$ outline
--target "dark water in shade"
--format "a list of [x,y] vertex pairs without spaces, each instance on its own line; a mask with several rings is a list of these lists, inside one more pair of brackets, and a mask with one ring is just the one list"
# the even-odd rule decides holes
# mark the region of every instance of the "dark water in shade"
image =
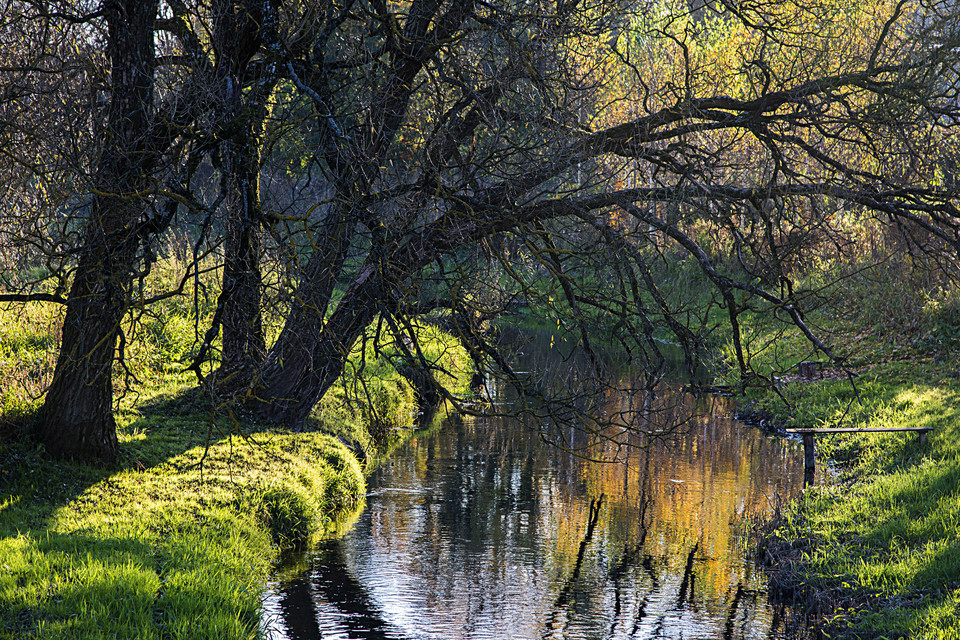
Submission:
[[680,424],[669,437],[653,441],[644,436],[568,433],[580,456],[545,445],[536,430],[514,419],[450,417],[432,433],[416,436],[390,457],[370,479],[366,509],[347,536],[306,555],[302,573],[272,583],[265,598],[263,625],[268,638],[512,639],[725,638],[782,638],[777,612],[766,601],[765,578],[748,557],[749,545],[741,533],[750,521],[799,493],[802,486],[802,457],[795,442],[772,439],[729,418],[731,407],[721,398],[700,399],[661,391],[658,406],[669,425]]

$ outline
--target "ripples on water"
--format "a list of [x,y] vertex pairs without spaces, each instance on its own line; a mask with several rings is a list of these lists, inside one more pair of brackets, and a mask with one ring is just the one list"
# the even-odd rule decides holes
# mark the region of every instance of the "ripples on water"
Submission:
[[437,639],[484,638],[781,638],[776,611],[767,603],[764,577],[751,562],[741,533],[751,520],[799,491],[803,472],[795,443],[775,440],[724,417],[731,411],[721,398],[701,401],[676,396],[688,418],[673,436],[652,442],[634,436],[631,444],[570,431],[567,441],[598,462],[545,445],[536,430],[508,418],[449,418],[439,430],[412,438],[371,477],[366,509],[348,536],[307,555],[305,572],[272,585],[264,600],[264,626],[270,639],[343,638]]

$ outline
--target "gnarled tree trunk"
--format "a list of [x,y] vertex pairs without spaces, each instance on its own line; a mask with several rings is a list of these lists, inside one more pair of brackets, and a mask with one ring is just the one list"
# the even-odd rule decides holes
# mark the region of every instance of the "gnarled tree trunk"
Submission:
[[52,383],[45,398],[38,430],[39,439],[53,456],[110,462],[117,454],[116,426],[112,413],[113,390],[112,371],[122,318],[128,309],[139,240],[138,223],[145,207],[139,193],[147,187],[153,158],[146,139],[151,117],[154,65],[154,25],[158,0],[105,0],[103,7],[108,25],[108,51],[112,62],[111,81],[112,92],[106,143],[95,178],[96,193],[86,227],[83,247],[70,292],[62,334],[61,347]]
[[377,315],[379,308],[379,294],[383,280],[374,263],[368,262],[348,289],[334,312],[318,334],[308,331],[315,316],[311,314],[302,315],[300,324],[288,320],[278,341],[273,345],[250,404],[257,414],[266,419],[300,429],[311,411],[341,374],[349,353],[360,336]]
[[224,230],[224,268],[221,294],[223,343],[220,377],[231,388],[246,386],[265,355],[266,347],[261,313],[262,279],[260,264],[262,239],[259,177],[260,167],[260,141],[267,112],[266,101],[276,83],[275,77],[260,82],[263,86],[245,93],[243,77],[253,56],[260,48],[260,24],[263,18],[258,6],[232,0],[221,0],[214,5],[215,43],[219,79],[223,86],[222,116],[224,129],[230,133],[220,146],[222,180],[221,185],[226,215]]

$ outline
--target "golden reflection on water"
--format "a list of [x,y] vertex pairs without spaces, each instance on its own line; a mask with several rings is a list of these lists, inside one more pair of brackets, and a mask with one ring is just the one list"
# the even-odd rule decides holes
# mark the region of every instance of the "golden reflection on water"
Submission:
[[[646,446],[620,447],[608,440],[599,441],[592,455],[610,464],[583,464],[579,466],[588,495],[604,494],[608,503],[608,518],[643,521],[646,530],[648,551],[664,559],[672,572],[682,571],[687,552],[698,544],[696,575],[701,594],[709,601],[721,599],[742,581],[744,532],[750,523],[770,512],[777,501],[796,494],[800,487],[797,453],[792,445],[774,441],[731,420],[732,407],[727,399],[711,397],[698,401],[691,397],[681,398],[674,396],[687,416],[684,426],[658,440],[632,438],[635,444]],[[612,533],[621,530],[615,525],[606,525]],[[640,516],[644,504],[650,511]]]
[[[656,437],[612,428],[592,433],[572,429],[563,435],[568,451],[544,445],[542,432],[507,417],[451,418],[442,430],[414,438],[372,477],[367,510],[347,537],[317,554],[306,592],[323,637],[404,638],[776,638],[774,614],[762,595],[763,579],[747,556],[742,529],[753,519],[769,512],[776,502],[797,494],[803,481],[796,445],[767,437],[730,419],[730,402],[717,397],[699,398],[659,389],[655,400],[641,403],[645,429],[660,433]],[[610,393],[605,408],[611,414],[639,401],[635,396]],[[290,609],[290,599],[282,586],[273,600]],[[285,637],[315,637],[289,631]]]

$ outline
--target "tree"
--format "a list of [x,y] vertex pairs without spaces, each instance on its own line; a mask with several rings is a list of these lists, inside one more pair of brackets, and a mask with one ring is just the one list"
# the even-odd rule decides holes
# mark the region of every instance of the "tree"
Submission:
[[[956,128],[958,16],[950,1],[923,0],[854,5],[838,0],[658,2],[501,2],[340,0],[326,4],[256,0],[148,3],[107,0],[87,16],[28,2],[48,24],[104,27],[103,46],[110,60],[109,97],[93,178],[74,269],[68,250],[62,263],[73,270],[60,358],[42,413],[40,437],[56,455],[110,460],[116,449],[111,378],[132,284],[150,263],[151,245],[174,223],[178,202],[207,211],[210,246],[222,246],[223,284],[217,311],[194,365],[203,360],[223,328],[222,372],[241,371],[249,407],[262,417],[298,428],[341,373],[355,343],[371,329],[395,342],[402,368],[429,397],[443,395],[417,342],[414,323],[423,314],[447,314],[478,362],[502,373],[544,412],[572,416],[581,410],[574,397],[550,404],[537,380],[524,378],[478,329],[478,321],[517,301],[531,302],[575,337],[596,369],[604,363],[593,342],[597,331],[651,368],[650,389],[665,369],[662,338],[673,336],[693,376],[703,351],[702,330],[684,293],[664,284],[681,261],[695,265],[729,319],[742,380],[755,378],[738,326],[745,309],[762,309],[801,329],[816,347],[834,356],[804,318],[812,293],[797,289],[792,275],[811,246],[847,243],[842,220],[870,217],[905,230],[918,245],[950,257],[959,249],[953,152],[943,143]],[[317,183],[323,201],[281,215],[260,199],[256,181],[278,152],[304,158],[277,183],[292,193],[302,181]],[[279,336],[268,349],[261,324],[264,231],[290,264]],[[194,203],[186,185],[198,161],[213,157],[220,183],[217,203]],[[290,104],[283,123],[268,115],[278,94]],[[78,35],[94,52],[97,39]]]
[[[290,60],[294,80],[314,101],[319,123],[317,156],[336,188],[322,242],[302,274],[294,308],[268,357],[251,402],[261,416],[298,427],[339,374],[352,345],[376,317],[389,317],[400,327],[408,309],[423,310],[424,298],[455,309],[463,252],[482,245],[507,267],[510,242],[524,248],[524,260],[559,283],[569,321],[582,324],[601,313],[616,318],[624,344],[662,361],[653,336],[655,323],[667,325],[693,361],[695,335],[681,322],[655,280],[649,263],[666,250],[692,258],[718,292],[732,325],[738,365],[746,379],[750,368],[739,338],[738,316],[757,301],[800,328],[821,351],[833,353],[806,324],[802,302],[789,277],[785,243],[791,232],[826,228],[838,206],[878,213],[925,232],[957,249],[955,192],[924,177],[913,142],[924,127],[951,127],[955,117],[957,17],[951,6],[937,2],[882,5],[863,42],[842,41],[844,58],[802,20],[836,31],[845,25],[825,23],[840,5],[823,2],[792,3],[772,12],[767,4],[704,2],[691,14],[684,5],[658,4],[629,24],[613,6],[446,3],[424,0],[393,7],[373,2],[331,6],[310,58]],[[593,112],[604,98],[591,71],[602,61],[580,44],[591,39],[614,43],[610,54],[622,59],[632,116],[611,124]],[[713,29],[740,34],[739,69],[721,69],[707,59]],[[701,246],[696,227],[715,227],[742,259],[739,272],[717,262],[716,247]],[[349,283],[336,308],[326,317],[332,283],[337,277]],[[618,269],[600,269],[584,257],[612,255],[624,261]],[[634,50],[646,49],[664,61],[632,55],[618,43],[632,38]],[[630,174],[643,176],[644,186],[615,186]],[[505,268],[518,289],[532,290],[522,275]],[[589,283],[591,272],[613,281]],[[347,262],[351,244],[358,258]],[[607,99],[625,105],[624,96]]]
[[94,194],[84,232],[84,245],[71,286],[56,370],[42,409],[39,436],[53,455],[109,461],[115,457],[117,448],[116,426],[112,417],[113,390],[112,371],[121,321],[128,307],[136,257],[142,239],[145,204],[139,193],[148,189],[158,160],[154,141],[144,133],[153,126],[154,23],[157,13],[157,0],[145,2],[116,0],[104,2],[102,9],[107,26],[107,50],[111,63],[111,99],[104,134],[110,139],[98,162],[94,184]]
[[[116,428],[112,417],[114,363],[123,357],[124,334],[120,323],[130,310],[133,284],[146,277],[156,256],[152,246],[174,220],[180,203],[204,209],[191,195],[189,185],[200,159],[216,148],[221,166],[223,200],[226,208],[224,289],[231,295],[224,297],[217,323],[224,323],[227,368],[242,367],[263,355],[263,336],[259,321],[259,208],[257,131],[263,126],[267,98],[276,82],[276,73],[259,74],[259,84],[245,105],[241,94],[249,61],[259,49],[257,20],[228,2],[219,3],[214,11],[215,67],[211,66],[194,17],[183,3],[171,2],[169,15],[158,15],[159,3],[104,2],[98,10],[84,15],[70,13],[69,8],[30,2],[17,3],[18,18],[41,33],[79,24],[79,33],[68,44],[95,54],[82,61],[96,70],[96,40],[101,25],[105,25],[105,47],[111,66],[105,122],[98,121],[95,106],[88,115],[102,136],[87,135],[86,158],[96,165],[88,187],[92,193],[89,203],[58,212],[54,203],[52,217],[61,217],[63,226],[84,228],[75,250],[79,255],[72,278],[57,365],[39,420],[38,437],[55,456],[111,461],[116,453]],[[77,164],[66,170],[43,164],[32,174],[82,177],[86,168]],[[7,295],[7,299],[40,299],[64,301],[59,295],[36,293]],[[66,259],[52,272],[62,282],[67,281],[72,264]],[[157,77],[158,66],[187,68],[189,73],[167,72],[162,80]],[[216,123],[212,131],[198,131],[195,124],[202,119]],[[51,256],[57,252],[42,246],[35,254]],[[171,47],[163,32],[172,33],[177,42]],[[37,152],[38,144],[27,146],[26,156]],[[155,99],[158,93],[166,98],[158,105]],[[40,217],[30,218],[43,229]],[[23,74],[29,67],[20,63]]]
[[267,102],[278,80],[277,73],[251,65],[252,58],[261,50],[261,24],[264,18],[260,3],[225,0],[214,4],[212,11],[216,67],[213,72],[219,84],[222,97],[216,109],[214,120],[221,123],[218,162],[221,174],[221,187],[226,213],[224,227],[224,267],[220,304],[223,333],[220,377],[238,376],[234,386],[245,386],[265,354],[266,347],[261,315],[262,278],[260,268],[263,217],[260,193],[260,140],[268,110]]
[[[101,89],[110,96],[105,106],[92,99],[78,128],[75,153],[63,139],[63,132],[47,137],[40,135],[21,151],[20,159],[35,156],[27,181],[65,181],[77,190],[71,198],[46,203],[48,218],[34,212],[28,219],[41,230],[60,229],[61,248],[37,247],[61,290],[70,282],[66,301],[57,293],[12,294],[8,299],[43,299],[66,303],[57,367],[38,420],[38,437],[52,455],[110,462],[117,453],[116,426],[112,415],[114,366],[119,352],[121,364],[125,337],[120,324],[131,308],[133,284],[147,275],[155,256],[152,246],[173,221],[184,188],[194,164],[185,160],[190,150],[181,142],[181,132],[205,103],[187,86],[176,92],[156,77],[158,2],[131,2],[104,0],[96,11],[75,14],[72,3],[18,2],[14,15],[41,34],[69,33],[62,46],[87,73],[82,89],[94,95]],[[47,105],[61,126],[70,121],[70,113],[77,110],[68,97],[57,95],[64,102]],[[29,65],[20,62],[11,69],[30,71]],[[52,148],[47,159],[40,152],[45,144]],[[158,105],[157,94],[170,96]],[[104,51],[110,70],[102,67]],[[59,264],[53,265],[49,259],[59,256]]]

